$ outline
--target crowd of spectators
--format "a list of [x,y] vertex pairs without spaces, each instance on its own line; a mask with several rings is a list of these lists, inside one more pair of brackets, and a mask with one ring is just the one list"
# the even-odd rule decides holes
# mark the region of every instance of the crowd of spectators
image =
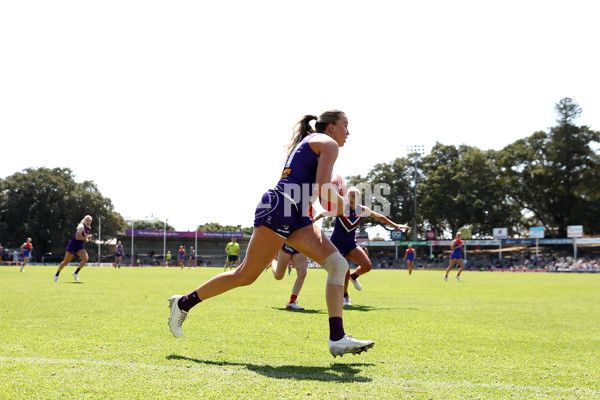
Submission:
[[[580,257],[575,261],[573,257],[552,252],[537,257],[528,253],[505,253],[502,259],[499,259],[497,253],[483,253],[471,252],[467,258],[465,269],[483,271],[488,270],[513,270],[517,271],[534,270],[544,270],[550,272],[600,272],[600,256],[590,255]],[[439,254],[431,256],[428,254],[415,258],[415,269],[445,269],[449,261],[449,254]],[[392,253],[379,252],[371,256],[371,261],[374,269],[399,268],[407,268],[401,258],[395,259]],[[356,266],[351,262],[351,268]]]

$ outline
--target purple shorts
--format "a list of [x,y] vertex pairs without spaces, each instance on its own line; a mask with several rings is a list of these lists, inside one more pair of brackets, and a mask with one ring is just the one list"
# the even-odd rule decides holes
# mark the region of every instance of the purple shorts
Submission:
[[270,190],[263,194],[261,201],[257,206],[255,214],[254,227],[264,226],[272,230],[278,235],[286,239],[295,231],[299,229],[312,224],[312,220],[307,216],[303,216],[301,211],[296,203],[278,191]]
[[332,240],[332,244],[333,243],[344,258],[348,255],[348,253],[358,247],[356,241],[348,242],[339,242],[335,240]]
[[85,241],[81,240],[72,239],[69,243],[66,249],[67,252],[74,254],[83,249],[84,249],[84,245]]
[[292,247],[287,245],[288,244],[284,244],[282,247],[282,249],[285,253],[290,255],[292,256],[299,253],[297,250]]

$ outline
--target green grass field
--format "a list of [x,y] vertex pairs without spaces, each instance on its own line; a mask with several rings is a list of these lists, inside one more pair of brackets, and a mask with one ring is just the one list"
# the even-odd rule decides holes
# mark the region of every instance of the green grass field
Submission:
[[325,271],[310,270],[298,302],[307,308],[306,312],[284,310],[296,273],[276,282],[269,270],[252,285],[234,290],[195,307],[184,325],[184,338],[176,339],[168,331],[168,296],[187,293],[222,270],[218,267],[186,270],[158,268],[120,269],[88,267],[80,273],[80,283],[72,280],[73,267],[66,267],[58,284],[51,281],[56,268],[31,266],[22,274],[17,267],[0,267],[0,399],[67,398],[121,399],[125,398],[222,399],[396,399],[401,398],[434,399],[540,398],[575,399],[600,398],[600,274],[560,274],[464,272],[462,284],[453,279],[444,283],[442,272],[416,271],[409,277],[406,271],[374,271],[362,277],[363,292],[349,288],[353,305],[344,311],[345,330],[359,339],[374,339],[376,347],[363,354],[334,359],[327,350],[328,328],[324,293]]

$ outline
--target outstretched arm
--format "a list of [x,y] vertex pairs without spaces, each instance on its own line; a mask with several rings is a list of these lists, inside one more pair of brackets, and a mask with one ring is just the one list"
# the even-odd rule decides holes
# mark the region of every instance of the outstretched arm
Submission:
[[383,215],[372,210],[365,206],[362,206],[364,216],[369,216],[377,220],[393,227],[397,230],[406,231],[407,231],[411,228],[407,225],[399,224],[395,223]]

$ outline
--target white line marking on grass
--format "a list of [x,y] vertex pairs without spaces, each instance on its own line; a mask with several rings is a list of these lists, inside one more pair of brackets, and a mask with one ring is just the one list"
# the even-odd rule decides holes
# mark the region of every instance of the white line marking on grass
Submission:
[[529,386],[513,384],[497,383],[474,383],[466,381],[449,382],[416,380],[401,380],[400,382],[394,381],[396,384],[400,383],[406,385],[421,385],[427,387],[458,387],[488,389],[517,390],[519,391],[524,390],[545,394],[549,391],[561,393],[572,393],[592,395],[600,395],[600,391],[587,388],[569,388],[550,386]]

